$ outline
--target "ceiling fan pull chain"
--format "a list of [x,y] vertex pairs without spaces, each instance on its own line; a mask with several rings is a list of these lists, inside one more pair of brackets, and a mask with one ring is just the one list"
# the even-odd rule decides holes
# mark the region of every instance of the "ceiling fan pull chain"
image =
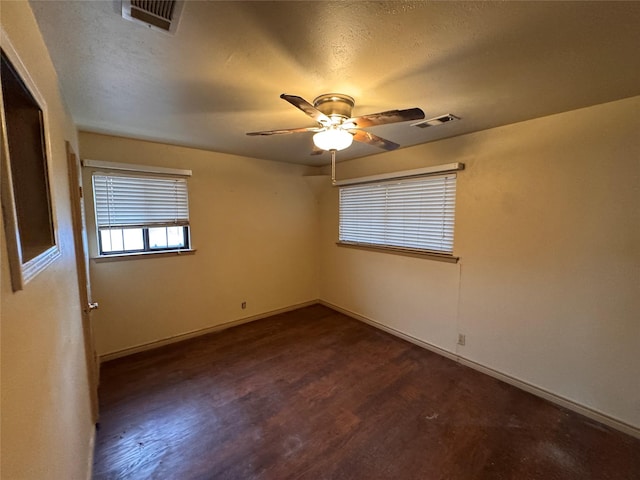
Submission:
[[336,150],[331,150],[331,157],[332,175],[331,179],[332,181],[332,185],[335,185],[336,181],[335,174],[335,164]]

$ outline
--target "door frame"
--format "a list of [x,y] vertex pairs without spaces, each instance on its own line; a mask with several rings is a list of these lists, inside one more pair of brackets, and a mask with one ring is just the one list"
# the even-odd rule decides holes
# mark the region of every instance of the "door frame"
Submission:
[[97,308],[97,304],[92,301],[90,276],[89,271],[89,259],[86,224],[84,212],[84,204],[82,180],[82,173],[79,159],[68,140],[66,144],[73,232],[77,270],[80,303],[88,384],[90,390],[91,412],[94,423],[98,421],[98,400],[99,366],[95,348],[91,318],[93,309]]

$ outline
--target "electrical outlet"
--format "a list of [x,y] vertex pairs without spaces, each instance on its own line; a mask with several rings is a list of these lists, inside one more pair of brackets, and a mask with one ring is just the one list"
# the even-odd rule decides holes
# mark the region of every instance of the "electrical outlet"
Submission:
[[466,335],[462,334],[459,334],[458,337],[458,345],[464,346],[466,342]]
[[244,309],[246,309],[247,304],[246,301],[243,301],[241,304],[241,308]]

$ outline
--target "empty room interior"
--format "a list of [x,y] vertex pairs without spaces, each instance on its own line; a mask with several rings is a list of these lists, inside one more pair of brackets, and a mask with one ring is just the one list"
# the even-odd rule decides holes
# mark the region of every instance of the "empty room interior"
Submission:
[[1,410],[1,479],[154,479],[640,479],[640,55],[640,2],[185,1],[1,1],[0,10],[2,61]]

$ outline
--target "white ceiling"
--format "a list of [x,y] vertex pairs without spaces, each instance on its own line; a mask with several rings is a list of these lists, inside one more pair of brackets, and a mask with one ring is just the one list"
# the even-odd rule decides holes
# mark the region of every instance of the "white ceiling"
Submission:
[[[282,93],[300,95],[310,102],[321,93],[340,92],[356,98],[355,115],[420,106],[428,118],[451,112],[461,121],[425,129],[410,126],[411,122],[369,128],[371,132],[405,146],[413,145],[640,94],[640,2],[360,2],[254,2],[186,1],[175,35],[159,32],[121,18],[119,1],[30,1],[59,76],[62,92],[79,129],[158,141],[266,159],[312,165],[327,164],[330,155],[310,156],[312,133],[250,138],[244,132],[316,125],[312,119],[278,97]],[[357,144],[338,154],[339,160],[380,153],[375,147]]]

